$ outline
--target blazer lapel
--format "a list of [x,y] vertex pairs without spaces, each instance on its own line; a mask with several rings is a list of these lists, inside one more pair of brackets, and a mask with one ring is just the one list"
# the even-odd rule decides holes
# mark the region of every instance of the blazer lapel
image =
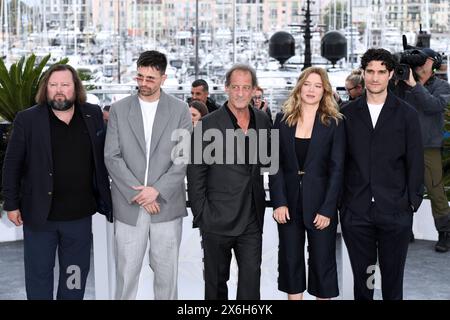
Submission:
[[146,154],[145,137],[142,115],[138,98],[137,94],[132,103],[129,111],[128,120],[131,129],[134,134],[143,153]]
[[161,89],[161,93],[159,102],[157,108],[153,125],[152,132],[150,151],[150,158],[159,142],[162,134],[170,118],[170,113],[168,101],[166,94]]
[[[217,129],[221,131],[223,139],[223,160],[225,164],[226,162],[227,152],[226,148],[227,144],[226,138],[227,140],[227,130],[235,130],[233,123],[224,105],[217,110],[213,112],[217,112],[220,117],[216,118]],[[233,163],[237,164],[237,156],[238,155],[233,152],[234,156],[233,161]],[[233,141],[233,147],[235,142],[237,141]]]
[[394,111],[395,105],[392,101],[392,97],[389,93],[380,114],[375,127],[374,130],[377,131],[385,124],[386,124],[391,117],[392,112]]
[[97,152],[96,147],[94,143],[95,139],[95,135],[97,134],[95,126],[93,119],[93,115],[91,113],[87,112],[86,108],[83,105],[79,107],[82,115],[83,120],[87,128],[91,143],[92,149],[94,155],[94,159],[96,162],[97,156]]
[[40,133],[42,138],[40,139],[43,146],[43,149],[47,155],[50,165],[51,163],[50,167],[53,168],[52,163],[53,165],[52,156],[51,146],[50,127],[49,113],[47,106],[40,106],[39,113],[39,119],[37,119],[37,123],[39,124],[41,128]]
[[357,113],[367,127],[372,131],[374,130],[369,110],[366,99],[361,99],[361,104],[358,105],[358,111]]
[[[257,144],[256,148],[253,148],[254,153],[249,155],[249,159],[255,161],[252,165],[252,174],[256,173],[255,172],[259,167],[260,161],[259,154],[261,145],[267,141],[262,141],[259,132],[260,129],[265,129],[263,126],[263,119],[260,115],[256,110],[257,109],[253,108],[254,110],[255,120],[256,138]],[[270,133],[268,132],[266,136],[267,137]],[[268,131],[270,131],[269,128]],[[249,149],[252,150],[252,148]]]
[[322,144],[321,143],[323,134],[326,132],[326,128],[322,122],[321,123],[319,112],[316,112],[316,115],[311,136],[311,138],[306,157],[305,161],[304,168],[306,168],[313,157],[318,148],[321,148]]
[[296,125],[292,126],[289,126],[285,121],[281,121],[281,123],[280,124],[284,126],[286,129],[288,144],[287,144],[289,147],[289,152],[293,159],[296,159],[296,163],[298,166],[298,162],[295,150],[295,141]]

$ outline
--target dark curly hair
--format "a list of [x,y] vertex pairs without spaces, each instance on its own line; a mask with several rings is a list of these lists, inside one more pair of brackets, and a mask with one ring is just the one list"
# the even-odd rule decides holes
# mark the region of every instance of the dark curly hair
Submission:
[[390,72],[390,71],[394,70],[396,63],[394,58],[392,54],[388,51],[384,49],[380,48],[371,48],[365,52],[361,59],[361,67],[364,71],[368,65],[371,61],[381,61],[383,65],[385,65],[387,70]]

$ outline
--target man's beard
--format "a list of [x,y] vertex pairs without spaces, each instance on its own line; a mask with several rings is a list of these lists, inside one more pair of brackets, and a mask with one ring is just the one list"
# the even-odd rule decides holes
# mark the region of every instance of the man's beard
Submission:
[[139,95],[144,96],[151,96],[155,94],[159,89],[159,88],[152,89],[147,87],[139,87],[138,90]]
[[69,109],[73,106],[74,101],[66,99],[62,100],[51,100],[50,99],[49,104],[53,110],[60,111],[65,111]]

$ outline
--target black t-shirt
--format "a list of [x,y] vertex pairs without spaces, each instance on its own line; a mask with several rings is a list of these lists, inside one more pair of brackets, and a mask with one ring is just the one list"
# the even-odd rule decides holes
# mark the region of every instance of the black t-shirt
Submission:
[[53,180],[52,203],[48,220],[59,221],[68,221],[83,218],[96,213],[96,205],[93,188],[94,170],[94,162],[91,141],[87,128],[80,110],[76,106],[73,117],[68,125],[57,118],[49,106],[50,131],[53,166],[52,176]]
[[297,138],[296,136],[295,141],[295,150],[298,162],[299,169],[303,171],[304,167],[310,142],[311,138]]

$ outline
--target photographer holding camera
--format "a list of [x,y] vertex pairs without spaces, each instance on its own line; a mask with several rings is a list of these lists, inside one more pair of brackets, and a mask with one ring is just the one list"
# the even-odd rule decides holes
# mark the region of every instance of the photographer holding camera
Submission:
[[441,149],[443,140],[444,113],[450,100],[450,83],[436,77],[434,70],[439,69],[442,59],[440,55],[430,48],[416,48],[404,51],[400,56],[400,64],[395,70],[395,85],[393,89],[395,94],[413,106],[418,112],[422,133],[424,148],[425,172],[425,184],[431,203],[433,216],[436,228],[439,234],[439,239],[435,246],[436,252],[447,252],[450,248],[450,211],[442,180],[442,168]]

